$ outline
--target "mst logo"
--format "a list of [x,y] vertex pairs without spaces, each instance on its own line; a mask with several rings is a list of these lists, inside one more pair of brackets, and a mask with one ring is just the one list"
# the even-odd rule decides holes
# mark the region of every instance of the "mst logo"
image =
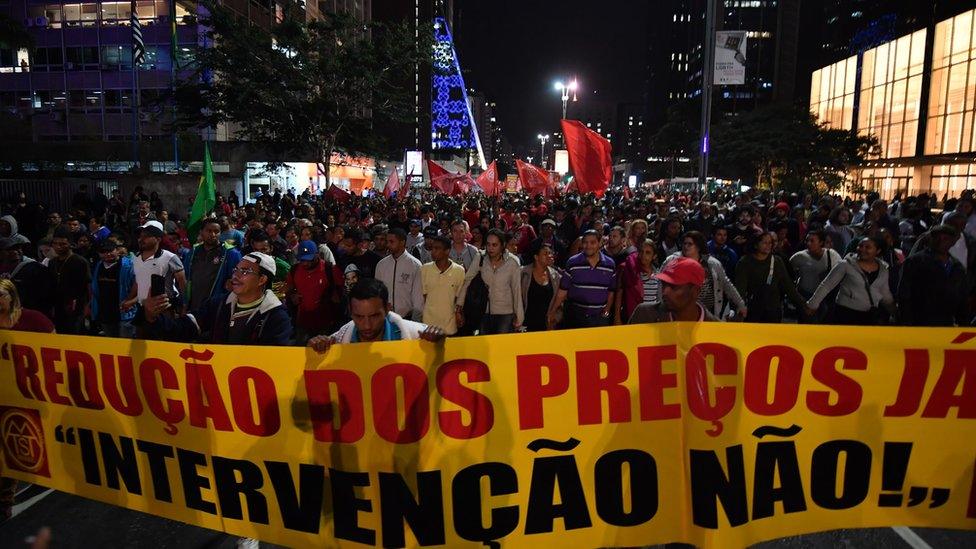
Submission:
[[37,410],[11,407],[0,407],[0,433],[6,466],[11,469],[42,476],[50,477],[42,426]]

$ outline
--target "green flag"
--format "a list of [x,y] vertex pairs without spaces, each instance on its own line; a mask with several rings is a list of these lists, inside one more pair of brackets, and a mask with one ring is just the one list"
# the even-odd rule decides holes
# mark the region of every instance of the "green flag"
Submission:
[[203,221],[212,211],[216,204],[215,193],[215,185],[211,157],[209,149],[209,143],[205,141],[205,152],[204,165],[196,196],[192,206],[187,225],[188,237],[191,246],[195,244]]

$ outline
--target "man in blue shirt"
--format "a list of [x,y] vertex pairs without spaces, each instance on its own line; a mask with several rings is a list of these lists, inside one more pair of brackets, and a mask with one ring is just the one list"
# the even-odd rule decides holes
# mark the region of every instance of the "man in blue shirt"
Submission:
[[340,328],[335,334],[317,336],[310,339],[308,345],[320,353],[324,353],[334,344],[386,341],[415,340],[420,339],[434,342],[442,340],[445,336],[443,330],[420,323],[406,320],[391,310],[388,291],[383,283],[375,279],[362,279],[350,291],[350,309],[352,320]]
[[567,305],[563,315],[565,328],[577,328],[607,326],[611,323],[610,313],[613,301],[612,297],[618,285],[616,267],[613,260],[600,251],[601,238],[595,230],[588,230],[583,233],[582,242],[583,251],[570,258],[567,262],[564,276],[561,279],[559,291],[549,310],[549,325],[553,326],[559,309],[566,300]]

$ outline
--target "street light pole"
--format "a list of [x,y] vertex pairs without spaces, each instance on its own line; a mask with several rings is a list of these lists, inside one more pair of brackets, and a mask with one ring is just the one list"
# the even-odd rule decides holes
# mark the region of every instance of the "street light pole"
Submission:
[[541,145],[540,152],[540,160],[543,168],[547,167],[546,166],[545,143],[549,140],[550,136],[549,134],[540,134],[536,137],[540,140]]
[[698,173],[699,187],[703,193],[707,186],[707,178],[710,141],[710,124],[712,105],[712,92],[714,72],[715,26],[715,6],[716,0],[707,0],[706,18],[702,78],[702,107],[700,153],[699,174]]
[[570,94],[573,98],[573,102],[577,100],[576,91],[578,88],[578,81],[574,79],[567,84],[566,84],[558,80],[555,84],[555,89],[561,92],[562,110],[562,119],[566,119],[567,115],[567,111]]

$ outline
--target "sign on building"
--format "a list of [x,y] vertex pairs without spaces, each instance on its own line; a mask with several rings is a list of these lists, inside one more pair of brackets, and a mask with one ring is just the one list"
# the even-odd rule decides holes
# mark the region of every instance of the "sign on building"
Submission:
[[714,85],[740,85],[745,83],[746,57],[746,50],[747,38],[746,31],[717,31],[716,36],[716,43],[714,73]]

